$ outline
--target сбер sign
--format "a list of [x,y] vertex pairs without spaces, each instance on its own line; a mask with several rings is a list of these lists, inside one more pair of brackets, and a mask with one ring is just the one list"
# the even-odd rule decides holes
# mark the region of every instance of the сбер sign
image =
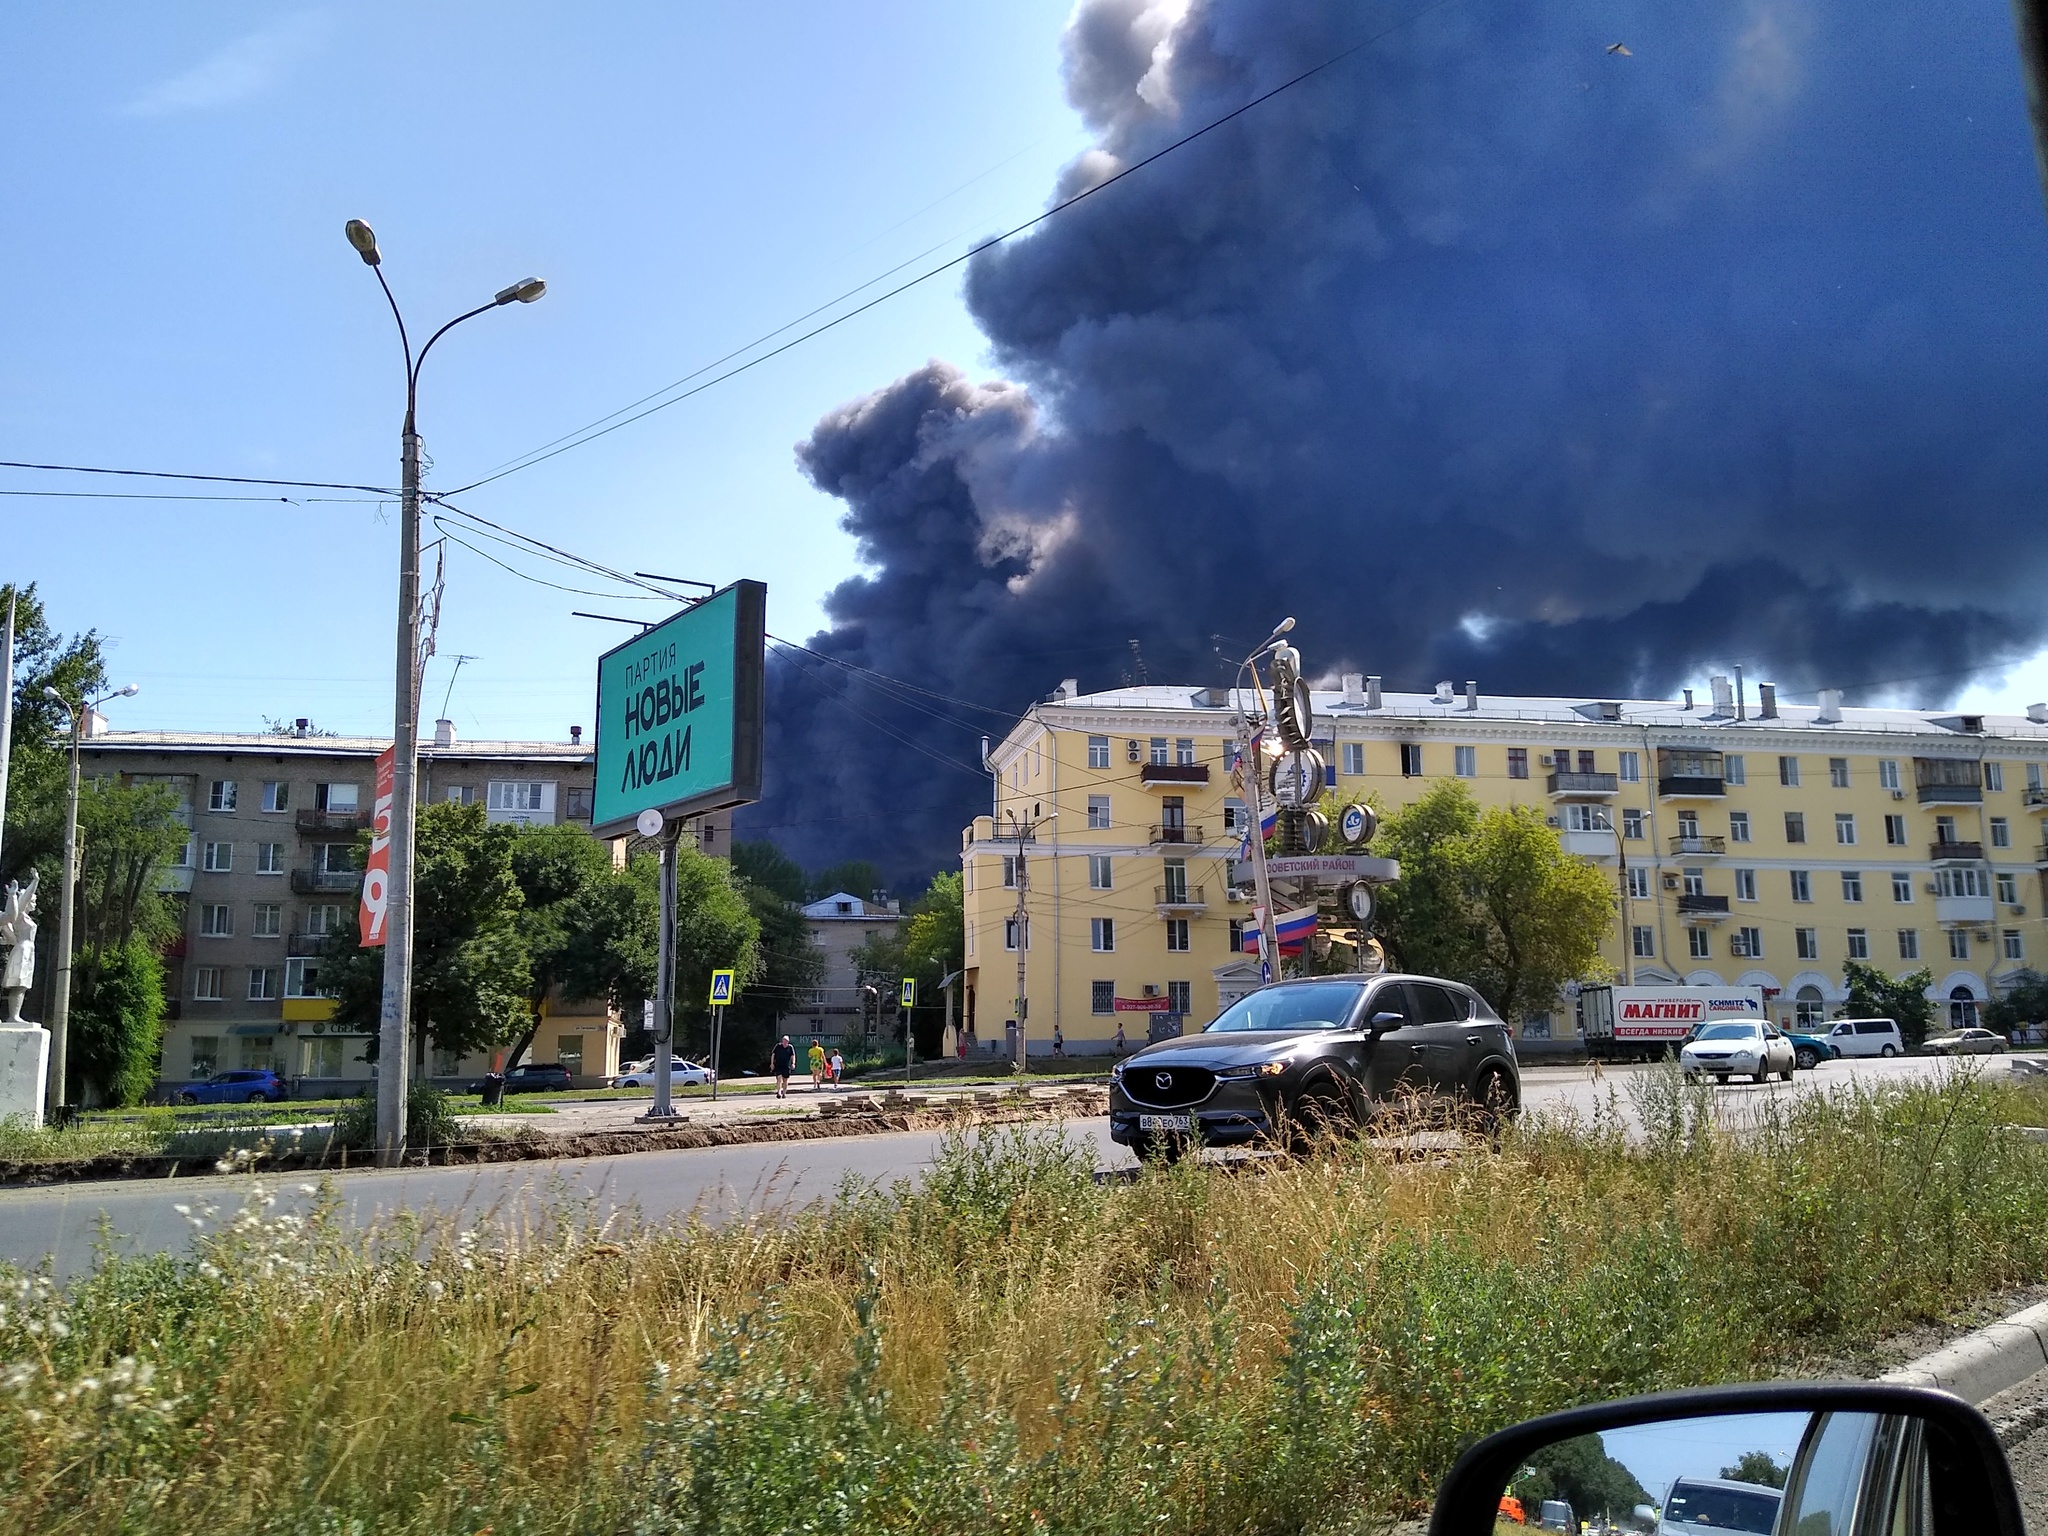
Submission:
[[629,831],[641,811],[652,808],[670,819],[754,802],[760,794],[764,724],[765,585],[742,580],[602,656],[599,660],[593,833],[613,837]]

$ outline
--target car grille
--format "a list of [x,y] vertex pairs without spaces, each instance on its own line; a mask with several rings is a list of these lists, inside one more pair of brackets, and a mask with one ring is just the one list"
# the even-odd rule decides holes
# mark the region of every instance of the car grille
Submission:
[[1134,1063],[1126,1068],[1120,1080],[1124,1093],[1135,1102],[1157,1108],[1182,1108],[1199,1103],[1212,1094],[1216,1080],[1215,1074],[1211,1069],[1191,1066],[1152,1066],[1142,1063]]

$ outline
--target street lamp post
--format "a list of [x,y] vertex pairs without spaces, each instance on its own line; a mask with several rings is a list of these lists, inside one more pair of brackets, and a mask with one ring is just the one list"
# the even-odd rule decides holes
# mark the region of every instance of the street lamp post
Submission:
[[63,707],[71,718],[71,735],[56,954],[48,1028],[50,1035],[50,1075],[46,1090],[47,1120],[53,1124],[62,1124],[67,1070],[68,1029],[78,865],[77,826],[81,779],[81,752],[83,733],[93,711],[113,698],[134,696],[140,689],[132,684],[95,700],[71,701],[50,685],[43,688],[43,695]]
[[[1263,814],[1266,793],[1265,766],[1259,751],[1266,723],[1256,662],[1273,649],[1294,626],[1294,618],[1288,617],[1239,665],[1237,687],[1240,726],[1238,776],[1249,819],[1249,836],[1260,922],[1259,947],[1263,982],[1278,978],[1279,958],[1276,923],[1264,845]],[[1251,674],[1255,708],[1244,708],[1241,685],[1247,669]]]
[[545,294],[545,283],[532,277],[498,291],[492,301],[455,317],[435,331],[414,356],[401,312],[381,271],[381,257],[373,230],[365,222],[351,218],[344,227],[348,241],[375,274],[397,324],[406,363],[407,395],[401,438],[401,520],[394,726],[394,767],[389,826],[385,959],[378,1033],[377,1156],[380,1166],[398,1166],[404,1153],[408,1075],[418,699],[421,681],[419,590],[420,520],[420,440],[416,430],[416,387],[426,355],[441,336],[463,321],[513,302],[531,303]]

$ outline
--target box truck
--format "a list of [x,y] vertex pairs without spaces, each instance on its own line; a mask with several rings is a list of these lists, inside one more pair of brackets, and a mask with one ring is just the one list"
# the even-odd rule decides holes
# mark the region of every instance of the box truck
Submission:
[[1730,1017],[1769,1020],[1762,989],[1758,987],[1719,987],[1685,986],[1657,987],[1599,985],[1582,987],[1579,999],[1581,1033],[1589,1056],[1606,1060],[1655,1060],[1675,1051],[1696,1027],[1713,1018]]

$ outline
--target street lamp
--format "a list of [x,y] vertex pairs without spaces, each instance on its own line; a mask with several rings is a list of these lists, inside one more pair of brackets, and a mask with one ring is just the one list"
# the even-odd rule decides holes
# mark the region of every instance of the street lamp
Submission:
[[388,816],[388,871],[385,960],[378,1035],[377,1154],[380,1166],[398,1166],[404,1151],[408,1076],[418,699],[421,669],[419,596],[420,442],[416,429],[416,386],[426,355],[440,338],[464,320],[514,302],[531,303],[543,296],[546,284],[537,278],[524,279],[497,292],[491,300],[446,322],[414,355],[403,317],[381,270],[381,256],[373,230],[363,221],[351,218],[345,225],[346,240],[375,274],[397,324],[406,365],[406,406],[401,435],[401,536],[396,657],[393,784]]
[[[1255,886],[1260,912],[1260,955],[1262,971],[1268,981],[1277,975],[1279,958],[1276,921],[1266,860],[1263,825],[1265,765],[1260,759],[1259,744],[1265,739],[1262,703],[1256,714],[1240,705],[1238,780],[1250,823],[1248,839],[1252,851]],[[1285,643],[1283,638],[1296,626],[1293,616],[1286,618],[1241,662],[1232,692],[1241,694],[1245,671],[1250,670],[1255,700],[1262,690],[1256,666],[1258,659]]]
[[45,686],[42,695],[60,705],[70,717],[71,739],[55,972],[48,1026],[50,1037],[50,1075],[46,1091],[47,1119],[54,1124],[62,1124],[67,1070],[67,1050],[77,866],[77,818],[81,776],[80,757],[83,733],[93,711],[115,698],[131,697],[139,692],[138,685],[132,684],[94,700],[81,699],[76,705],[52,686]]

